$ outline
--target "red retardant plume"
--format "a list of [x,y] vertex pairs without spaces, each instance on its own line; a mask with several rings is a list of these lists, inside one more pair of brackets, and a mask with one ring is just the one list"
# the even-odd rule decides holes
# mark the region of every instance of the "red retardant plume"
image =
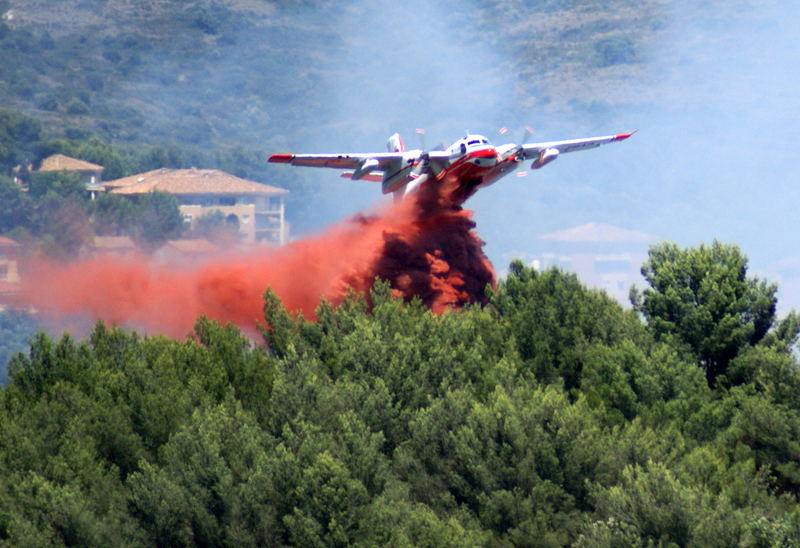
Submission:
[[486,284],[494,284],[494,272],[482,249],[483,242],[476,236],[470,212],[461,209],[460,202],[441,190],[448,185],[425,185],[413,196],[371,216],[358,216],[329,228],[324,233],[278,248],[255,247],[244,253],[232,254],[189,264],[158,262],[144,256],[124,257],[103,256],[64,264],[39,259],[25,264],[20,305],[31,306],[63,328],[66,317],[96,319],[178,337],[187,335],[200,315],[235,324],[252,333],[257,322],[263,322],[263,292],[271,287],[288,308],[310,319],[323,296],[335,304],[342,300],[350,286],[361,293],[369,289],[376,276],[389,281],[396,295],[408,300],[417,296],[436,313],[472,302],[484,302]]

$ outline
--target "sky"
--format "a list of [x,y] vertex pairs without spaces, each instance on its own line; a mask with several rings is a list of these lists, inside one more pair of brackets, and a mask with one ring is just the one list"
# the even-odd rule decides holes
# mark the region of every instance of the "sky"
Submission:
[[[383,150],[386,137],[399,130],[411,147],[420,146],[414,129],[425,128],[427,147],[459,138],[466,130],[485,134],[496,143],[517,139],[524,124],[536,128],[531,141],[613,134],[638,129],[638,134],[625,142],[566,156],[525,178],[508,177],[469,200],[489,257],[501,272],[512,256],[536,251],[540,235],[590,222],[604,222],[692,246],[715,239],[739,245],[750,260],[751,272],[779,283],[782,304],[799,307],[800,254],[795,245],[796,208],[800,201],[800,176],[793,143],[798,142],[800,61],[794,29],[800,17],[786,2],[724,2],[730,11],[719,10],[720,2],[686,3],[682,0],[664,4],[663,31],[638,54],[642,76],[625,81],[627,101],[619,101],[619,90],[595,86],[594,109],[522,107],[516,99],[517,78],[496,36],[482,36],[480,21],[466,18],[454,22],[443,3],[414,0],[400,4],[383,1],[350,3],[332,23],[345,39],[329,82],[330,128],[320,131],[321,139],[296,152],[366,152]],[[375,202],[377,190],[367,182],[347,183],[334,174],[317,174],[315,179],[336,189],[324,205],[341,217]],[[496,133],[503,125],[511,129],[505,138]]]

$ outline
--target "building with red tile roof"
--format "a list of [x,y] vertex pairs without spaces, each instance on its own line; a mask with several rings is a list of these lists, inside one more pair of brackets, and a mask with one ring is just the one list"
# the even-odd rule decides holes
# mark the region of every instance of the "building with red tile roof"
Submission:
[[70,171],[102,173],[104,167],[90,162],[74,158],[61,154],[54,154],[43,160],[38,171]]
[[83,160],[74,158],[61,154],[54,154],[44,159],[42,162],[38,172],[54,172],[65,171],[77,173],[81,181],[90,193],[93,200],[98,192],[102,192],[104,189],[102,185],[102,173],[105,167]]
[[244,241],[252,242],[261,241],[281,245],[288,241],[288,226],[285,220],[284,195],[289,194],[287,190],[237,177],[220,170],[210,169],[176,169],[162,168],[103,183],[106,189],[115,194],[129,196],[143,195],[153,191],[167,192],[174,195],[179,203],[179,208],[187,224],[193,227],[199,218],[215,211],[223,214],[227,223],[235,226]]

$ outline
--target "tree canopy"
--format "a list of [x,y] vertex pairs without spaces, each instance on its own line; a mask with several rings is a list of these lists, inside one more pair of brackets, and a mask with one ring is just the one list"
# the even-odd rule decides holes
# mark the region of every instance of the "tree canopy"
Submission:
[[[388,284],[377,282],[368,298],[355,294],[337,306],[321,302],[314,323],[290,314],[272,292],[265,293],[262,342],[251,341],[236,329],[201,317],[184,341],[138,334],[99,323],[86,340],[36,334],[27,352],[11,359],[8,385],[0,393],[0,542],[9,545],[94,545],[513,546],[791,546],[800,539],[800,446],[800,380],[790,338],[794,325],[770,315],[766,333],[741,338],[724,374],[737,382],[707,383],[707,360],[675,331],[666,331],[651,311],[639,316],[559,270],[539,272],[515,262],[486,305],[433,315],[418,302],[406,303],[392,297]],[[709,268],[719,290],[705,289],[711,303],[725,299],[725,276]],[[662,247],[655,247],[648,268],[658,273]],[[741,255],[726,247],[719,255],[733,261]],[[709,287],[709,280],[698,274],[699,287]]]
[[644,290],[639,308],[658,337],[675,339],[688,345],[700,361],[711,384],[726,371],[731,361],[745,348],[758,344],[775,324],[777,286],[747,275],[747,259],[736,246],[723,244],[715,241],[712,245],[683,250],[673,243],[658,244],[651,248],[648,259],[642,267],[642,273],[651,287]]

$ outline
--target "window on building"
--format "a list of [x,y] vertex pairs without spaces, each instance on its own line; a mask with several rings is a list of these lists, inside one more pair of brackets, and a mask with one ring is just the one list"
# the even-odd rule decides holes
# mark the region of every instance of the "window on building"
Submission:
[[234,214],[230,214],[226,217],[225,221],[227,225],[233,227],[234,227],[237,231],[240,225],[240,221],[239,218],[235,215]]
[[232,206],[236,205],[236,198],[234,197],[223,197],[219,198],[219,204],[223,206]]

